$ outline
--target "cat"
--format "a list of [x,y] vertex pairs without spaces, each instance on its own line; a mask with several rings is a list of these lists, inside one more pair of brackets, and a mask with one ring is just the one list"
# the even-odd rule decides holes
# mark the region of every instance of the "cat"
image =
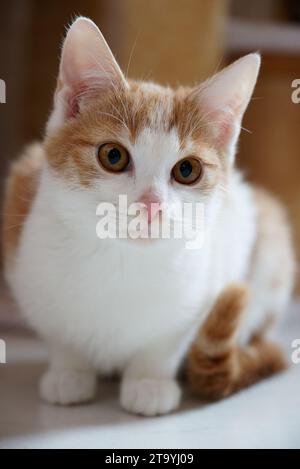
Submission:
[[[65,405],[87,402],[95,397],[97,375],[121,374],[120,404],[128,412],[149,416],[169,413],[180,405],[181,389],[176,376],[184,363],[193,390],[206,399],[218,399],[284,367],[284,358],[279,348],[266,340],[266,325],[281,315],[290,300],[294,279],[294,258],[289,227],[284,210],[279,203],[263,190],[250,186],[235,167],[236,146],[241,127],[241,121],[254,89],[260,65],[260,57],[256,52],[245,56],[196,87],[172,89],[148,82],[128,80],[122,72],[97,26],[89,19],[79,16],[69,28],[63,46],[53,109],[47,123],[44,142],[32,144],[12,166],[7,182],[4,223],[4,255],[6,279],[23,314],[29,323],[48,344],[51,352],[50,366],[40,381],[40,396],[49,403]],[[120,194],[126,195],[129,203],[140,203],[149,227],[158,217],[171,218],[168,207],[185,203],[202,204],[205,210],[205,240],[199,249],[187,249],[185,239],[100,239],[96,235],[96,210],[100,201],[116,205]]]

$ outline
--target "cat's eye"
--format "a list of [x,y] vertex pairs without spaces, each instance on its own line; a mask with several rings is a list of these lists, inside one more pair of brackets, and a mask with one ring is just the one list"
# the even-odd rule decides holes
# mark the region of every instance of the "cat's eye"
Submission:
[[194,157],[188,157],[181,160],[173,167],[172,172],[172,176],[177,182],[181,184],[190,185],[195,183],[200,180],[203,170],[200,160]]
[[122,146],[118,144],[114,143],[106,143],[98,147],[98,160],[102,167],[108,171],[118,173],[124,171],[127,167],[129,163],[130,159],[128,151]]

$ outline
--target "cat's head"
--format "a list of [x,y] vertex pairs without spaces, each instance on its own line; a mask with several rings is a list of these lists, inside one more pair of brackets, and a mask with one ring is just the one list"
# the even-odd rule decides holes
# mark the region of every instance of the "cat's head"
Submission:
[[94,202],[117,202],[119,194],[127,195],[129,203],[142,201],[147,207],[152,203],[169,205],[187,202],[202,201],[208,205],[226,187],[234,162],[235,148],[241,126],[241,120],[249,101],[256,81],[260,63],[259,54],[250,54],[237,61],[205,82],[193,88],[179,88],[174,90],[151,83],[127,80],[117,63],[97,26],[90,19],[78,18],[68,31],[63,47],[53,111],[47,126],[46,148],[49,165],[54,175],[70,189],[88,193]]

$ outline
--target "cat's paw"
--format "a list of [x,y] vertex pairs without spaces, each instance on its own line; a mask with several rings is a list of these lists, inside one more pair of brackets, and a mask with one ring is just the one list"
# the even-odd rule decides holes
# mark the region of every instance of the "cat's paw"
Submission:
[[49,369],[43,376],[40,382],[40,395],[43,400],[52,404],[63,405],[69,405],[87,402],[94,398],[96,391],[96,377],[93,373],[86,371],[78,371],[66,369]]
[[180,402],[181,392],[179,387],[175,380],[169,379],[133,379],[125,378],[122,383],[121,390],[121,406],[129,412],[149,416],[154,416],[168,413],[177,408]]

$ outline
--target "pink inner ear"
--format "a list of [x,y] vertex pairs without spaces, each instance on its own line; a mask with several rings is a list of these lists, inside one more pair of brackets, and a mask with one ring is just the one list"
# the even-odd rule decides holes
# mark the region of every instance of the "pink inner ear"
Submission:
[[224,115],[224,119],[220,125],[218,139],[218,145],[222,146],[227,144],[230,140],[232,136],[234,126],[233,117],[234,116],[228,116],[227,114],[226,118]]
[[72,83],[72,87],[69,85],[68,89],[64,93],[63,97],[65,104],[65,117],[68,118],[76,117],[80,111],[80,107],[81,103],[84,99],[88,99],[93,93],[97,89],[103,89],[104,80],[97,79],[97,83],[93,79],[87,80],[76,83]]
[[76,117],[80,110],[80,101],[85,94],[86,94],[88,90],[88,86],[86,84],[82,84],[71,90],[73,91],[69,91],[66,97],[66,118],[71,118]]
[[209,113],[209,120],[213,126],[217,130],[214,134],[215,140],[217,146],[223,146],[228,144],[233,135],[235,121],[239,120],[242,113],[242,102],[238,95],[236,96],[226,103],[225,109],[220,109]]
[[209,114],[209,118],[208,127],[211,127],[213,135],[214,141],[217,147],[221,147],[228,144],[232,136],[234,128],[234,121],[235,117],[232,112],[218,111],[212,112]]

